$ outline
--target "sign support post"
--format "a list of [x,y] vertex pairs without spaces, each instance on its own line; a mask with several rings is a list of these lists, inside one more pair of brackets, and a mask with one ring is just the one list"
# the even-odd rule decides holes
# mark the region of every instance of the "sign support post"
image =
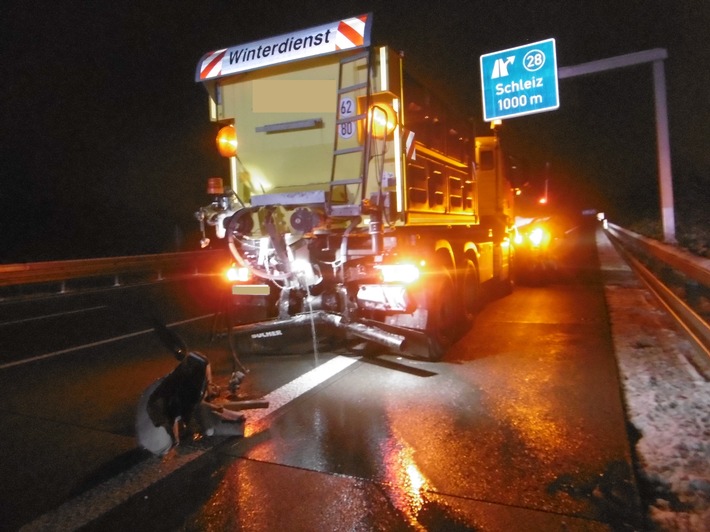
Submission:
[[594,73],[651,62],[653,63],[653,71],[657,149],[661,215],[663,230],[663,241],[672,245],[677,242],[676,237],[671,163],[665,76],[663,61],[668,57],[666,49],[657,48],[585,63],[573,66],[560,68],[558,72],[558,79]]

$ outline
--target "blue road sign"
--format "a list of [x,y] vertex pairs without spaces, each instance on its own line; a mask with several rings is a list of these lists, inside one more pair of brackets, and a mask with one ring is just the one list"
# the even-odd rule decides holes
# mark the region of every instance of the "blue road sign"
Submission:
[[558,109],[559,103],[555,40],[549,39],[543,41],[482,55],[480,61],[483,99],[484,121],[488,121]]

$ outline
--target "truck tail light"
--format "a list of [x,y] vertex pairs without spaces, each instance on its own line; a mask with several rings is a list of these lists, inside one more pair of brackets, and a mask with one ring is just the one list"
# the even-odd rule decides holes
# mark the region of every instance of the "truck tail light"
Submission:
[[221,128],[218,133],[216,138],[216,142],[219,153],[224,157],[232,157],[236,156],[238,143],[237,141],[236,130],[233,125],[228,125]]
[[231,282],[248,282],[251,278],[251,274],[248,268],[232,265],[226,270],[225,275],[226,279]]
[[207,194],[212,195],[220,195],[224,194],[224,187],[222,178],[218,177],[213,177],[208,179],[207,186]]
[[384,264],[377,267],[380,272],[381,278],[384,283],[393,283],[410,284],[418,280],[420,276],[419,268],[415,265],[406,263],[408,264]]

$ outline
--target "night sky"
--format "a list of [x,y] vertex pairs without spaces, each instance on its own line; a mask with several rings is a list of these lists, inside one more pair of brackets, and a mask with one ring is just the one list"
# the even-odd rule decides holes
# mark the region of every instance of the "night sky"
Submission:
[[[387,1],[274,1],[246,2],[225,0],[117,2],[6,0],[0,8],[0,125],[0,263],[125,255],[197,249],[197,224],[192,214],[209,199],[204,192],[206,177],[229,174],[213,145],[217,127],[209,122],[206,93],[193,79],[197,62],[205,52],[318,25],[365,12],[374,12],[373,41],[404,50],[405,61],[424,73],[477,124],[478,134],[489,134],[488,126],[482,122],[479,55],[554,37],[559,68],[653,48],[666,48],[670,56],[666,63],[673,172],[678,220],[690,200],[704,206],[710,198],[710,42],[710,5],[706,0],[668,1],[461,1],[441,0],[432,3]],[[603,209],[622,224],[644,217],[659,218],[651,65],[647,64],[607,73],[560,80],[560,110],[507,120],[501,132],[502,143],[520,164],[519,180],[535,187],[549,177],[551,199],[572,209]]]

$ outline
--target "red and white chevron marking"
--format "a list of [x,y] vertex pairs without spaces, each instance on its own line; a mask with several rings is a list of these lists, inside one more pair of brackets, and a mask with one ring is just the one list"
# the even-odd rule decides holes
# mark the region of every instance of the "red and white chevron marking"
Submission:
[[366,14],[361,16],[351,18],[340,21],[335,41],[335,47],[337,51],[364,45],[364,35],[367,18]]
[[220,75],[222,70],[222,60],[227,50],[228,49],[223,49],[212,52],[208,57],[203,60],[200,70],[200,79],[205,79],[214,77]]

